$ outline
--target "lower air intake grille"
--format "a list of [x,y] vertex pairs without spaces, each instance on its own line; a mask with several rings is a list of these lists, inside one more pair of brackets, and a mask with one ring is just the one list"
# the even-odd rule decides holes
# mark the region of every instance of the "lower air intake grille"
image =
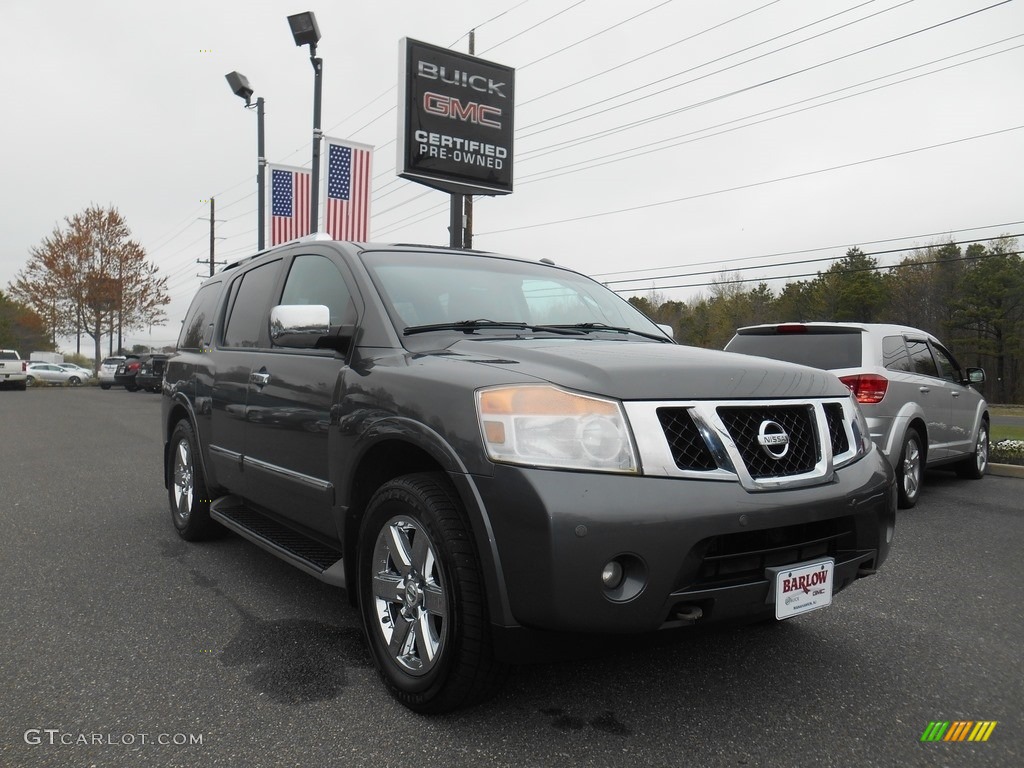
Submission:
[[852,518],[838,518],[778,528],[721,535],[699,543],[695,549],[705,548],[700,567],[692,587],[701,589],[746,583],[763,580],[766,567],[789,565],[829,556],[839,558],[840,552],[850,550],[855,541]]

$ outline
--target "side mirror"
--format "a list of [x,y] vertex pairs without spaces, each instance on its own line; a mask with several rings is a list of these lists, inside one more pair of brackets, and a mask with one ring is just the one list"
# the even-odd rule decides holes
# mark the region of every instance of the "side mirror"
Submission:
[[671,339],[674,339],[674,330],[672,326],[668,324],[660,324],[660,323],[656,325]]
[[969,384],[983,384],[986,379],[984,369],[980,368],[967,368],[966,372],[967,374],[967,380]]
[[272,343],[276,346],[305,349],[314,349],[321,338],[330,334],[330,309],[324,305],[279,305],[272,308],[270,315],[270,335]]

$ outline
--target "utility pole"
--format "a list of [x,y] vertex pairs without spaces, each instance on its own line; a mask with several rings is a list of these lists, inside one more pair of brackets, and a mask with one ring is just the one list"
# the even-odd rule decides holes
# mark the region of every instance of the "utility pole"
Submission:
[[210,247],[209,254],[209,275],[211,278],[214,274],[215,262],[215,199],[211,196],[210,203],[210,238],[209,243]]
[[[465,195],[464,202],[464,220],[463,247],[470,250],[473,246],[473,195]],[[469,55],[475,55],[475,29],[472,29],[469,34]]]
[[[227,263],[223,261],[215,261],[215,227],[215,200],[212,196],[210,199],[210,217],[209,221],[210,227],[209,254],[208,265],[209,263],[209,276],[212,277],[215,272],[215,265],[219,264],[223,265]],[[197,259],[197,263],[201,264],[205,263],[203,259]],[[202,278],[203,275],[196,275]]]

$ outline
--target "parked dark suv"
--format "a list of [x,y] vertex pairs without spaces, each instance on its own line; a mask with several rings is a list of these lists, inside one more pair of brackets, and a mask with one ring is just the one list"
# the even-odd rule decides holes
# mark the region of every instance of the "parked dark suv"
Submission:
[[184,540],[202,539],[219,523],[325,582],[345,587],[362,616],[369,648],[385,684],[402,703],[418,712],[442,712],[478,701],[500,683],[507,662],[521,660],[557,639],[665,632],[701,625],[791,617],[830,604],[833,595],[883,565],[893,537],[896,493],[893,471],[870,441],[861,411],[846,387],[831,373],[763,359],[679,346],[632,306],[590,278],[557,266],[477,252],[335,242],[313,236],[231,265],[202,285],[185,318],[176,353],[167,361],[162,402],[166,486],[173,523]]
[[138,388],[151,392],[160,392],[162,384],[164,369],[168,355],[162,354],[152,354],[142,358],[134,382]]

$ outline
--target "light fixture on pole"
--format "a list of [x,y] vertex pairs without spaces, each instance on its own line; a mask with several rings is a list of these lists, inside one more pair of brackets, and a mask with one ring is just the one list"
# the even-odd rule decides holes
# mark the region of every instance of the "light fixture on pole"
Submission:
[[288,16],[288,21],[297,46],[310,45],[310,60],[314,70],[314,92],[311,195],[310,222],[310,233],[318,233],[321,124],[322,78],[323,60],[316,56],[316,46],[321,37],[314,13],[310,11]]
[[[263,250],[265,246],[265,173],[266,159],[265,155],[264,104],[264,97],[258,97],[256,103],[258,130],[258,160],[257,177],[258,199],[258,250]],[[234,70],[225,76],[233,92],[246,101],[246,108],[252,108],[251,99],[254,92],[245,76]]]

